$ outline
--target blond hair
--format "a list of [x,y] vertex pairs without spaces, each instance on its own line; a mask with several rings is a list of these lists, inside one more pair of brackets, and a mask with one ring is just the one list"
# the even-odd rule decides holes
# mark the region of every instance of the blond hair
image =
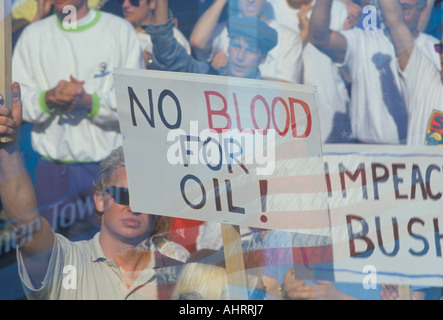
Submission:
[[[100,162],[100,167],[98,176],[97,180],[94,185],[95,191],[104,192],[104,190],[107,186],[107,182],[110,180],[112,172],[117,169],[125,166],[125,162],[123,150],[122,145],[112,151],[105,159]],[[152,228],[150,236],[163,234],[166,238],[172,224],[170,218],[165,216],[155,215],[150,214],[151,224]],[[95,210],[97,215],[100,220],[103,213]]]
[[223,300],[227,298],[227,286],[228,282],[226,269],[222,267],[214,265],[198,262],[186,263],[182,269],[178,277],[172,297],[174,299],[185,299],[182,297],[190,296],[194,298],[198,297],[203,300]]

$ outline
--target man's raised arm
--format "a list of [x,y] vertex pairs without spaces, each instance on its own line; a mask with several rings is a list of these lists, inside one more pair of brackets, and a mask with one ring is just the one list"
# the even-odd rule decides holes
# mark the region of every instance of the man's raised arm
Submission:
[[194,26],[190,37],[190,42],[192,46],[198,49],[203,50],[210,50],[211,46],[210,42],[214,31],[217,24],[225,6],[228,0],[215,0],[211,5],[202,15],[197,21]]
[[403,71],[406,67],[408,62],[411,55],[414,43],[414,38],[410,31],[404,22],[402,9],[398,0],[379,0],[379,2],[382,12],[384,18],[384,22],[389,31],[393,42],[400,67]]
[[158,25],[163,24],[164,24],[168,21],[169,15],[169,7],[168,0],[159,0],[161,1],[157,1],[157,3],[154,15],[154,23]]
[[[54,234],[48,222],[41,217],[37,209],[37,202],[32,182],[25,168],[16,143],[17,132],[22,120],[22,106],[20,94],[20,87],[16,82],[12,86],[12,109],[6,107],[3,102],[0,105],[0,133],[12,137],[13,141],[9,143],[0,145],[0,195],[7,216],[16,231],[17,243],[24,243],[20,247],[20,252],[25,262],[26,268],[30,277],[32,282],[37,285],[42,281],[47,269],[51,252],[54,242]],[[31,226],[35,226],[36,230],[32,230]],[[29,231],[33,231],[32,235]]]
[[331,58],[335,62],[340,63],[344,62],[347,46],[347,40],[342,34],[330,29],[331,12],[332,2],[334,0],[318,0],[313,7],[310,23],[309,34],[309,39],[312,44]]

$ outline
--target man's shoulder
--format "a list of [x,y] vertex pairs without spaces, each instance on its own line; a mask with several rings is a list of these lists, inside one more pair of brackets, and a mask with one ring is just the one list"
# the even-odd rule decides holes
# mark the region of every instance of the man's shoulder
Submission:
[[99,29],[102,34],[115,35],[114,39],[125,39],[129,37],[134,37],[131,39],[137,39],[137,33],[135,29],[131,23],[125,19],[109,12],[97,11],[97,13],[101,15],[99,22]]
[[441,41],[435,37],[429,34],[422,32],[420,32],[415,40],[415,41],[416,44],[425,43],[437,44]]
[[419,78],[415,76],[421,74],[425,74],[428,79],[430,76],[430,72],[435,72],[439,73],[433,62],[431,60],[417,43],[414,43],[414,45],[409,58],[405,71],[406,74],[410,74],[414,79]]
[[74,241],[67,238],[63,235],[58,233],[55,233],[56,244],[58,244],[62,250],[73,253],[77,252],[79,254],[85,254],[85,253],[89,255],[94,254],[98,256],[104,256],[100,248],[98,237],[99,237],[99,233],[95,234],[93,238],[85,240]]

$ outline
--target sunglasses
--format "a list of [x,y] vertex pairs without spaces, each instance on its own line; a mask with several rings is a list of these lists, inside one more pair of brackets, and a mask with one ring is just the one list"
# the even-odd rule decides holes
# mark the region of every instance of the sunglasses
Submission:
[[[129,1],[132,7],[133,6],[138,7],[140,3],[140,0],[129,0]],[[126,1],[124,0],[119,0],[120,4],[122,4]]]
[[418,6],[416,5],[415,5],[403,3],[404,4],[401,4],[402,9],[405,11],[409,11],[415,8],[416,7]]
[[128,188],[115,186],[109,186],[111,187],[107,187],[103,190],[106,192],[113,198],[116,203],[123,205],[129,205],[129,193]]
[[440,54],[443,53],[443,43],[438,43],[440,44],[435,44],[434,47],[436,52]]

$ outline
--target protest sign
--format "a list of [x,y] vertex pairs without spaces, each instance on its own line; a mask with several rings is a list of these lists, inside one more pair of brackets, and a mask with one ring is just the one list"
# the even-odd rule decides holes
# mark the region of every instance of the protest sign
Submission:
[[315,91],[313,87],[257,80],[183,73],[124,69],[115,71],[115,86],[120,124],[126,161],[132,209],[140,212],[153,213],[182,218],[270,229],[329,229],[327,199],[318,115],[315,102]]
[[443,181],[443,154],[440,148],[424,147],[356,145],[325,145],[324,150],[325,167],[331,222],[331,230],[333,246],[335,281],[360,282],[372,272],[378,283],[443,286],[443,266],[442,251],[443,225],[442,209]]
[[313,88],[265,81],[193,74],[131,70],[117,70],[114,76],[120,125],[122,133],[132,210],[182,218],[222,223],[222,232],[229,286],[229,297],[239,299],[247,298],[242,247],[238,227],[243,226],[273,229],[288,229],[303,228],[308,230],[325,229],[328,233],[329,227],[318,115],[315,103],[315,92]]

